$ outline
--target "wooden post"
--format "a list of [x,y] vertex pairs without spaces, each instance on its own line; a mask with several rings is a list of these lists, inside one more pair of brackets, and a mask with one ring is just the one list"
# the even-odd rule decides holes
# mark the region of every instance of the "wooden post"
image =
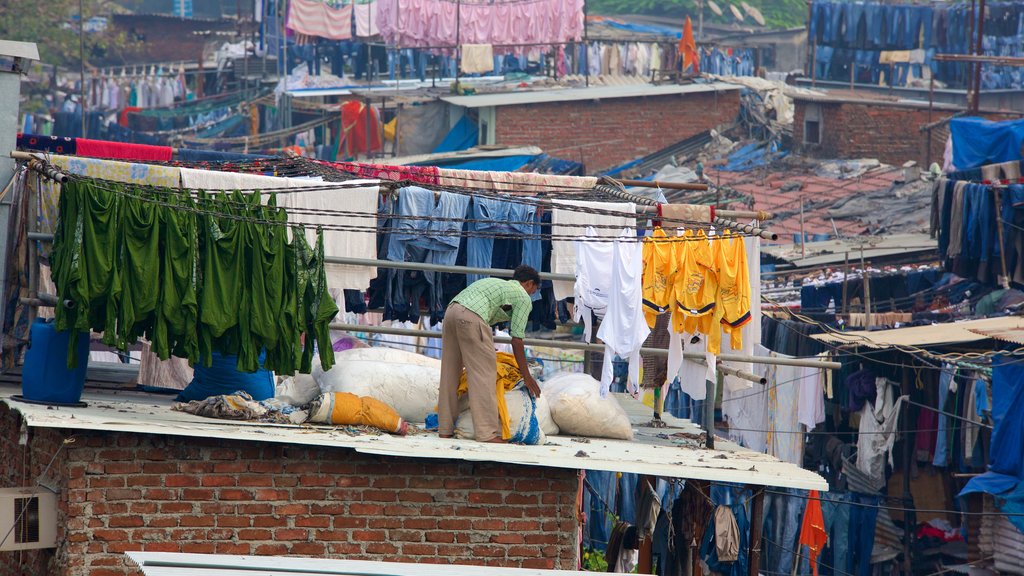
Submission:
[[748,552],[748,564],[749,576],[759,576],[759,570],[761,550],[763,526],[764,492],[764,487],[749,486],[755,492],[751,504],[751,513],[750,536]]

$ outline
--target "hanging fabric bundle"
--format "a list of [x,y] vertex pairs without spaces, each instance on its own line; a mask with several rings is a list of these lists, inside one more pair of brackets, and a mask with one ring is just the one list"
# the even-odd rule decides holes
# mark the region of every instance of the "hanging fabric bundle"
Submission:
[[[143,336],[152,343],[152,351],[163,360],[173,355],[209,366],[214,352],[238,357],[237,370],[252,373],[260,368],[260,353],[266,353],[265,368],[284,374],[311,371],[314,348],[319,349],[321,364],[326,371],[335,363],[328,328],[338,309],[327,290],[322,231],[318,229],[315,246],[311,248],[301,227],[294,227],[291,242],[288,238],[288,216],[272,196],[262,205],[259,194],[184,194],[172,189],[135,186],[76,177],[63,186],[51,262],[59,299],[73,304],[56,309],[57,329],[103,332],[103,343],[124,350]],[[77,362],[73,348],[68,351],[69,366]]]

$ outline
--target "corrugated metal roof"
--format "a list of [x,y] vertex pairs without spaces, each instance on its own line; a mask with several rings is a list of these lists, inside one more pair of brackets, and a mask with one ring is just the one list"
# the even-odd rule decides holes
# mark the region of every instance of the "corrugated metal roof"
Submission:
[[579,571],[509,568],[450,564],[440,565],[430,564],[291,557],[254,556],[131,551],[125,553],[141,570],[144,576],[183,576],[187,575],[210,576],[252,576],[257,573],[261,576],[312,576],[335,575],[360,576],[581,576],[592,573]]
[[363,435],[351,436],[331,426],[285,425],[211,419],[171,410],[171,398],[123,391],[86,391],[82,399],[89,405],[84,408],[63,408],[25,403],[10,399],[21,392],[19,387],[0,386],[0,400],[23,415],[28,426],[36,427],[140,433],[347,448],[364,453],[398,457],[482,461],[578,470],[584,469],[640,473],[670,478],[685,478],[828,491],[827,482],[815,473],[723,440],[716,441],[716,451],[700,448],[695,438],[703,432],[690,422],[662,415],[671,428],[649,428],[642,424],[651,420],[652,410],[626,395],[616,395],[634,424],[635,438],[632,442],[591,438],[582,444],[567,436],[554,436],[543,446],[498,445],[459,440],[442,440],[434,433],[417,434],[404,437]]
[[789,244],[774,246],[762,246],[762,252],[780,260],[786,261],[797,267],[825,266],[844,262],[848,254],[851,261],[859,262],[863,245],[863,257],[868,260],[897,255],[937,251],[937,241],[926,234],[896,234],[887,236],[856,237],[848,240],[831,240],[819,242],[806,242],[802,253],[800,244]]
[[994,339],[1017,344],[1024,345],[1024,329],[1012,327],[994,327],[992,328],[971,328],[970,331],[983,336]]
[[1011,574],[1024,575],[1024,534],[1013,525],[1005,515],[999,515],[990,498],[986,497],[984,509],[987,515],[982,518],[980,533],[980,547],[983,558],[990,559],[996,571],[1001,574]]
[[23,58],[33,60],[39,60],[39,55],[37,45],[31,42],[23,42],[7,40],[0,40],[0,56]]
[[718,82],[713,83],[678,85],[655,85],[645,84],[614,86],[509,92],[463,96],[445,96],[440,99],[454,105],[472,108],[588,100],[661,96],[739,90],[739,86]]
[[1010,316],[931,325],[872,331],[858,331],[818,334],[810,337],[820,341],[832,343],[861,345],[871,348],[886,348],[894,346],[911,346],[926,347],[947,344],[960,344],[980,341],[989,338],[983,332],[987,331],[1024,333],[1024,317]]

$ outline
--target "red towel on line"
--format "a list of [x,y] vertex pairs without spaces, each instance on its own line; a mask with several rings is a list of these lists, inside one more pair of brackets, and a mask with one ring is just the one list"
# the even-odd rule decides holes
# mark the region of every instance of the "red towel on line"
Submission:
[[141,161],[168,161],[172,159],[173,151],[171,147],[103,141],[77,138],[77,154],[87,157]]

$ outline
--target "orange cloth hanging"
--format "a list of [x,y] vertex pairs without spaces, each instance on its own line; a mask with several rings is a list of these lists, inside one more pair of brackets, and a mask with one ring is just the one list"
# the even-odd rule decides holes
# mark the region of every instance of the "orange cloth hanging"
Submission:
[[382,150],[381,130],[377,111],[370,106],[369,114],[363,102],[353,100],[342,103],[341,107],[342,141],[339,146],[343,153],[339,153],[338,157],[345,157],[354,158],[361,154]]
[[825,530],[819,492],[813,489],[809,495],[801,529],[798,545],[805,545],[809,548],[808,558],[812,568],[812,576],[818,576],[817,556],[827,543],[827,534]]
[[687,16],[685,22],[682,35],[678,45],[678,51],[682,57],[682,71],[685,72],[688,68],[692,67],[692,73],[695,75],[699,74],[700,60],[693,34],[691,19]]

